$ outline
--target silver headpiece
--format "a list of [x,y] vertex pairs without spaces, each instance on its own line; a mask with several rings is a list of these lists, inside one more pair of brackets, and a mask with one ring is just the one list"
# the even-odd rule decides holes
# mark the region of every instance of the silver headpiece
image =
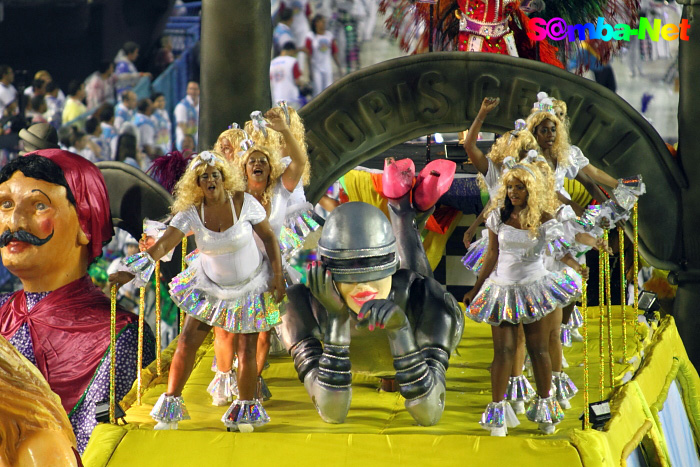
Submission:
[[206,164],[210,166],[215,166],[217,162],[225,166],[225,161],[218,156],[212,152],[208,151],[201,151],[192,161],[190,165],[190,170],[194,170],[195,168],[202,164]]
[[537,179],[534,173],[530,168],[519,163],[511,156],[509,156],[504,159],[503,164],[503,174],[504,174],[511,170],[516,169],[522,169],[526,171],[536,179]]
[[513,137],[518,136],[521,131],[526,130],[527,126],[527,125],[526,121],[522,119],[519,119],[514,122],[514,130],[511,131],[508,143],[510,144],[513,138]]
[[330,213],[326,221],[319,241],[317,250],[327,270],[331,272],[335,281],[356,283],[374,281],[393,275],[398,267],[397,247],[391,224],[381,210],[369,204],[360,202],[349,202],[341,205]]
[[536,149],[532,149],[528,151],[526,156],[522,161],[527,163],[540,162],[545,162],[546,164],[546,160]]
[[278,100],[278,105],[283,111],[285,116],[285,120],[287,125],[290,125],[291,120],[289,112],[288,105],[286,100],[280,100],[279,102]]
[[553,100],[549,97],[547,93],[543,92],[537,93],[537,102],[534,103],[533,108],[538,111],[542,111],[547,112],[553,115],[557,115],[556,114],[553,104]]
[[245,130],[242,130],[244,134],[245,138],[241,141],[240,146],[241,150],[237,152],[237,156],[241,157],[242,156],[250,149],[255,146],[255,142],[253,141]]
[[267,138],[267,124],[261,111],[255,111],[250,114],[252,123],[255,129],[263,133],[263,137]]

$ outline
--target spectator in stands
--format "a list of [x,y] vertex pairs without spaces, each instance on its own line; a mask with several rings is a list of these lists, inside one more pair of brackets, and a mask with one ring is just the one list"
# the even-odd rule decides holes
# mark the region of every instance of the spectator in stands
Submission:
[[38,95],[42,96],[46,94],[46,86],[48,83],[44,80],[40,78],[35,78],[32,83],[33,84],[26,89],[25,88],[24,95],[28,97],[28,101],[33,97]]
[[95,151],[99,152],[99,148],[91,141],[88,138],[87,134],[75,125],[70,126],[71,132],[69,138],[70,144],[69,151],[79,155],[94,163],[98,161]]
[[118,134],[118,132],[114,126],[115,114],[113,105],[105,102],[95,113],[100,123],[101,133],[101,139],[106,142],[107,146],[109,149],[109,154],[103,153],[102,157],[106,160],[113,160],[113,156],[116,152],[116,141]]
[[58,133],[58,140],[60,149],[68,150],[71,145],[71,139],[73,132],[72,127],[68,126],[61,126],[58,130],[57,135]]
[[6,133],[11,121],[14,117],[18,115],[18,110],[17,100],[14,100],[5,107],[0,115],[0,134]]
[[46,119],[44,114],[46,113],[48,109],[45,98],[42,94],[37,94],[32,97],[29,101],[25,114],[26,118],[32,123],[48,123],[48,120]]
[[102,131],[99,120],[97,116],[92,116],[86,120],[85,129],[88,139],[94,144],[97,150],[93,150],[98,161],[110,160],[111,151],[108,142],[102,138]]
[[97,71],[90,75],[86,81],[87,108],[91,110],[96,108],[106,102],[115,102],[114,89],[115,78],[114,77],[114,63],[110,61],[102,61]]
[[18,107],[17,100],[13,100],[5,107],[0,115],[0,135],[2,131],[7,129],[7,123],[16,115],[18,115]]
[[160,47],[154,56],[151,68],[153,75],[156,76],[160,75],[174,60],[172,38],[166,35],[161,37],[160,42]]
[[137,159],[140,159],[138,148],[138,131],[132,122],[126,122],[123,126],[117,139],[115,160],[125,163],[142,171],[142,169]]
[[62,92],[58,87],[58,85],[54,82],[49,82],[46,87],[46,93],[45,97],[47,108],[46,118],[53,127],[57,129],[62,125],[62,116],[65,100],[66,99],[61,98]]
[[[0,114],[6,114],[6,110],[11,104],[17,100],[17,91],[13,85],[14,79],[14,71],[9,65],[0,65]],[[16,103],[13,112],[13,114],[16,113]]]
[[31,99],[36,93],[37,88],[41,93],[41,91],[46,92],[46,85],[49,83],[40,77],[40,72],[37,72],[32,82],[32,85],[27,87],[24,91],[24,94],[27,98],[27,100]]
[[153,113],[153,105],[150,99],[145,98],[138,101],[137,109],[137,113],[133,121],[134,124],[138,130],[141,151],[150,157],[156,155],[155,144],[156,129],[154,121],[151,117]]
[[287,8],[280,13],[280,21],[274,29],[273,34],[273,44],[275,57],[280,54],[284,45],[288,42],[295,43],[294,36],[291,27],[293,20],[293,12],[291,9]]
[[186,16],[188,13],[187,8],[183,5],[185,5],[183,1],[184,0],[176,0],[173,7],[172,16]]
[[183,139],[182,147],[181,151],[185,158],[186,158],[193,154],[196,150],[196,146],[194,137],[190,134],[186,134]]
[[301,73],[296,56],[297,51],[293,42],[289,41],[283,45],[280,55],[272,60],[270,66],[270,82],[273,102],[277,102],[281,100],[285,100],[289,106],[299,110],[302,103],[299,88],[302,84],[300,79]]
[[5,133],[0,135],[0,168],[19,155],[21,148],[19,133],[29,125],[23,115],[13,113],[17,106],[16,101],[13,101],[6,109],[8,115],[0,119],[0,127]]
[[333,82],[333,62],[335,62],[342,75],[342,68],[338,56],[338,48],[336,42],[332,33],[326,29],[326,24],[325,17],[321,15],[316,15],[313,19],[311,27],[312,31],[308,35],[306,39],[306,48],[309,54],[309,69],[313,85],[313,96],[316,96]]
[[192,135],[196,146],[197,138],[199,115],[199,101],[200,89],[198,83],[194,81],[190,81],[187,86],[187,96],[179,102],[174,109],[174,113],[176,125],[176,145],[179,150],[183,152],[183,139],[186,134]]
[[[40,70],[35,73],[34,78],[33,76],[34,81],[39,80],[43,80],[46,86],[45,91],[48,94],[48,85],[53,82],[51,74],[46,70]],[[34,89],[35,85],[33,81],[32,85],[25,89],[24,94],[28,99],[34,96],[36,91]],[[65,102],[66,96],[59,88],[57,97],[63,102]]]
[[[74,120],[79,117],[88,110],[83,102],[85,98],[85,88],[84,84],[76,80],[74,80],[69,83],[68,90],[68,97],[64,106],[62,116],[62,124],[64,125]],[[78,122],[76,123],[81,129],[84,125],[84,122]]]
[[163,154],[166,154],[172,150],[172,125],[170,117],[166,109],[166,99],[163,93],[153,93],[151,97],[154,107],[154,111],[152,117],[154,121],[156,129],[156,139],[155,143]]
[[291,28],[294,36],[295,45],[302,47],[304,45],[306,37],[310,30],[309,21],[311,14],[311,8],[309,0],[293,0],[288,7],[292,10],[293,19],[291,24]]
[[122,125],[127,122],[131,122],[135,115],[135,110],[138,102],[136,94],[132,91],[125,91],[121,96],[121,101],[115,108],[115,117],[114,126],[118,132],[120,132]]
[[359,19],[358,26],[358,39],[360,42],[371,41],[374,34],[379,6],[378,0],[359,0],[357,3],[361,10],[362,15]]
[[137,84],[141,77],[146,76],[150,78],[152,74],[145,72],[139,72],[134,63],[138,57],[140,49],[138,44],[129,40],[123,46],[115,58],[115,68],[114,73],[116,77],[116,84],[117,94],[120,95],[124,92],[132,89]]

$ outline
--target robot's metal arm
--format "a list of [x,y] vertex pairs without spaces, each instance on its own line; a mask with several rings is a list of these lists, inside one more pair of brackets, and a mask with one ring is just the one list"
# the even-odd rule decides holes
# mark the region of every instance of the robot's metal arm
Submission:
[[[396,380],[399,385],[399,390],[406,400],[405,405],[407,410],[420,425],[429,426],[436,424],[440,419],[444,409],[445,393],[445,373],[449,356],[446,351],[437,347],[428,347],[418,350],[409,328],[405,328],[390,336],[394,339],[390,343],[394,357],[394,367],[396,371]],[[397,354],[399,349],[404,349],[402,356]],[[416,350],[405,352],[411,347]]]
[[352,395],[351,382],[351,366],[349,356],[349,346],[338,346],[327,343],[319,360],[318,367],[311,370],[305,375],[303,380],[305,387],[322,419],[328,423],[343,423],[347,415],[350,405]]
[[[309,337],[299,342],[290,349],[290,353],[294,360],[294,364],[299,376],[312,400],[321,418],[328,423],[343,423],[347,415],[350,405],[352,393],[351,388],[351,365],[349,357],[349,345],[340,345],[328,343],[322,346],[321,342],[315,337]],[[346,326],[336,327],[328,336],[329,341],[333,342],[333,336],[337,331],[350,333]]]

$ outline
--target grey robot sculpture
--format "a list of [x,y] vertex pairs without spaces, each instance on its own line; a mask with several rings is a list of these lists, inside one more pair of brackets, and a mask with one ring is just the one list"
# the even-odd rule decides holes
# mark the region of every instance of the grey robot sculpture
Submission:
[[309,266],[308,286],[296,285],[287,290],[289,300],[281,328],[282,339],[293,358],[296,369],[322,419],[329,423],[343,423],[349,410],[352,395],[351,371],[395,379],[408,411],[421,426],[432,426],[440,420],[445,404],[445,375],[450,356],[461,338],[464,317],[455,298],[434,279],[418,233],[431,212],[417,214],[406,197],[389,201],[391,223],[379,209],[366,203],[354,202],[341,205],[328,216],[318,246],[320,260]]

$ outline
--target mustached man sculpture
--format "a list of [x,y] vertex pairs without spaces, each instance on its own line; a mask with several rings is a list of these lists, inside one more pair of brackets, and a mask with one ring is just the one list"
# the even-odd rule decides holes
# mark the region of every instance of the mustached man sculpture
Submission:
[[389,198],[391,223],[379,209],[361,202],[351,202],[338,206],[328,217],[317,247],[321,260],[309,266],[308,285],[295,285],[288,289],[288,303],[281,330],[282,339],[294,360],[295,367],[322,419],[330,423],[344,423],[351,401],[351,371],[395,379],[408,411],[419,424],[430,427],[440,420],[445,402],[445,373],[450,355],[460,340],[463,327],[463,315],[455,299],[434,279],[418,231],[428,218],[437,199],[449,186],[454,175],[454,162],[436,161],[419,175],[411,198],[414,168],[410,159],[389,164],[383,179],[384,192]]
[[[111,239],[113,232],[109,201],[103,177],[95,165],[78,155],[58,149],[44,149],[13,160],[0,170],[0,252],[4,266],[21,280],[23,289],[13,294],[0,295],[0,333],[23,355],[36,366],[60,399],[76,434],[78,451],[84,451],[95,424],[95,404],[109,397],[110,364],[110,300],[92,282],[87,273],[88,265],[102,253],[102,246]],[[138,338],[137,316],[119,308],[116,318],[116,395],[118,401],[127,393],[136,377]],[[144,346],[144,364],[150,363],[154,357],[153,337],[147,327],[148,345]]]

